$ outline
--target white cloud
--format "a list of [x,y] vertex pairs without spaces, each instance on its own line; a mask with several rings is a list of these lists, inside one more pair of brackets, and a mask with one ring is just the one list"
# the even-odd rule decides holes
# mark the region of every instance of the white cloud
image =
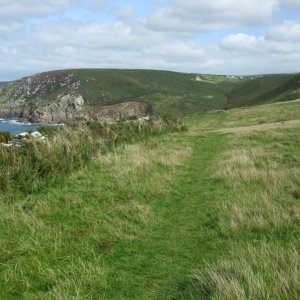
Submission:
[[[182,71],[199,71],[201,66],[215,65],[217,60],[211,60],[212,53],[215,49],[209,49],[196,43],[178,40],[174,37],[162,32],[153,32],[137,23],[130,26],[123,23],[103,24],[94,23],[90,24],[83,24],[79,22],[60,23],[34,26],[29,36],[24,35],[20,40],[8,39],[0,48],[0,57],[6,57],[6,61],[2,63],[2,70],[8,69],[3,65],[18,65],[17,70],[26,69],[36,72],[43,70],[67,68],[86,67],[143,68],[168,69]],[[30,43],[34,39],[34,46]]]
[[22,28],[22,24],[19,22],[11,21],[7,21],[2,23],[0,21],[0,34],[11,34],[18,30],[20,30]]
[[279,41],[284,41],[293,43],[298,42],[300,42],[300,22],[298,21],[286,21],[281,24],[277,25],[270,29],[267,35],[268,38],[272,40]]
[[138,23],[129,25],[125,23],[119,22],[106,24],[94,22],[95,23],[67,22],[52,24],[34,26],[32,34],[37,43],[50,47],[70,46],[79,49],[97,49],[100,51],[103,49],[108,49],[112,51],[126,51],[136,49],[147,48],[151,45],[158,45],[162,43],[166,43],[172,39],[163,33],[157,33],[149,31]]
[[279,2],[281,6],[281,7],[285,8],[294,9],[300,9],[300,1],[298,0],[279,0]]
[[259,44],[260,44],[264,42],[264,38],[262,37],[257,38],[256,36],[246,34],[242,33],[237,33],[239,34],[231,34],[222,38],[220,42],[220,46],[228,50],[237,51],[241,51],[258,50]]
[[274,26],[270,28],[265,36],[261,36],[257,37],[253,35],[243,34],[245,33],[231,34],[224,37],[220,40],[219,44],[221,48],[227,51],[238,52],[244,52],[250,54],[257,54],[259,53],[267,55],[276,54],[280,54],[284,55],[300,53],[300,22],[285,21],[280,24]]
[[32,18],[39,18],[46,17],[58,12],[63,11],[79,3],[81,0],[52,0],[48,1],[32,0],[0,0],[0,34],[11,34],[21,29],[26,25],[26,21]]
[[230,0],[217,0],[219,1],[205,0],[200,1],[196,0],[176,0],[173,6],[162,9],[154,13],[148,18],[147,23],[149,27],[156,30],[177,31],[187,31],[192,32],[207,31],[219,29],[233,28],[246,25],[248,26],[262,24],[270,20],[274,12],[278,7],[278,0],[254,0],[250,1]]
[[0,0],[0,5],[1,9],[0,12],[0,16],[1,20],[5,19],[9,19],[22,20],[28,17],[38,17],[47,15],[70,7],[75,4],[79,2],[78,0],[52,0],[48,1],[32,0]]
[[[141,19],[136,18],[139,10],[130,5],[118,6],[116,0],[110,2],[103,0],[51,0],[44,3],[36,0],[18,0],[14,1],[0,0],[1,9],[0,14],[0,79],[5,79],[52,69],[87,67],[144,68],[165,69],[203,73],[232,73],[244,74],[289,71],[294,72],[300,70],[300,21],[286,21],[279,24],[271,16],[284,7],[296,9],[298,1],[276,0],[254,0],[250,1],[230,0],[183,0],[169,1],[157,0],[169,7],[159,10]],[[228,30],[229,33],[220,39],[221,31],[207,40],[202,37],[201,31]],[[265,24],[259,37],[252,33],[251,27],[258,24]],[[100,9],[117,17],[117,21],[110,17],[101,19]],[[74,19],[68,9],[78,6],[85,11],[76,10]],[[28,23],[27,20],[34,17],[35,22]],[[56,14],[60,12],[67,12],[68,19],[64,14]],[[237,28],[233,32],[227,28]],[[42,18],[50,16],[47,20]]]
[[93,10],[99,11],[100,10],[104,9],[107,5],[108,1],[106,0],[92,0],[90,4],[90,8]]
[[126,6],[117,7],[113,7],[110,11],[114,16],[122,20],[125,20],[133,17],[135,13],[135,10],[133,6],[131,5],[124,5]]

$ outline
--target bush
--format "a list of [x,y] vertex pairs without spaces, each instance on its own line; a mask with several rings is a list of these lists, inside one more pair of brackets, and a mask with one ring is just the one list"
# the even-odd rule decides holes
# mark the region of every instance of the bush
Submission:
[[81,124],[73,124],[55,129],[51,128],[42,128],[41,132],[46,133],[50,138],[44,143],[33,140],[29,140],[24,143],[22,147],[1,148],[0,163],[2,168],[6,169],[8,176],[1,178],[4,187],[8,181],[14,191],[18,190],[23,193],[28,193],[35,192],[45,179],[52,179],[67,175],[78,169],[84,167],[95,155],[99,151],[103,153],[110,151],[120,144],[135,142],[161,133],[184,130],[182,124],[177,120],[172,120],[158,118],[144,122],[133,121],[131,122],[118,122],[110,124],[103,124],[95,122],[89,122],[85,125]]
[[11,139],[12,141],[12,137],[10,133],[8,132],[0,132],[0,143],[8,143]]
[[37,130],[43,135],[48,136],[52,136],[56,133],[57,133],[60,128],[60,127],[55,126],[51,127],[42,126]]

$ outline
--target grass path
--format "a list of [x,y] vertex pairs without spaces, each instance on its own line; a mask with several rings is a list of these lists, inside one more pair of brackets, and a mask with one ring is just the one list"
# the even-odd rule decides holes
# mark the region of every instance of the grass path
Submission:
[[[218,233],[215,227],[216,219],[216,210],[219,202],[222,198],[222,183],[213,181],[210,177],[209,165],[223,146],[224,138],[216,134],[211,134],[206,136],[187,137],[193,145],[193,153],[188,163],[178,170],[179,176],[172,185],[172,193],[166,198],[156,199],[153,204],[155,208],[155,217],[157,221],[145,234],[143,238],[125,244],[121,243],[105,258],[106,264],[110,264],[109,269],[116,269],[111,278],[119,278],[119,282],[111,285],[120,287],[118,291],[112,290],[106,297],[110,299],[174,299],[179,298],[189,280],[189,275],[192,270],[224,250],[222,238],[218,238]],[[123,273],[123,278],[118,277]]]
[[[93,163],[86,169],[39,195],[31,195],[13,204],[1,204],[2,222],[0,260],[0,290],[4,299],[178,299],[185,290],[190,281],[189,276],[194,268],[199,268],[205,260],[212,260],[226,249],[216,226],[218,205],[222,199],[223,182],[211,180],[209,166],[222,150],[226,137],[216,133],[194,136],[185,133],[168,136],[156,150],[156,139],[145,145],[140,149],[146,160],[158,156],[158,162],[153,166],[146,164],[145,168],[123,176],[122,180],[115,175],[133,167],[125,166],[123,171],[118,169],[127,161],[122,161],[123,149],[116,156],[118,160],[109,165]],[[173,173],[169,180],[164,181],[164,176],[170,172],[168,163],[160,164],[161,147],[169,148],[169,155],[173,155],[182,144],[192,147],[192,153],[182,164],[171,168]],[[137,153],[128,154],[135,164],[139,163]],[[129,145],[128,149],[139,150],[139,145]]]
[[140,299],[145,300],[230,299],[299,299],[299,201],[300,197],[299,154],[300,137],[298,128],[268,128],[264,130],[223,133],[212,130],[245,126],[263,126],[275,122],[287,122],[295,120],[300,108],[299,101],[288,105],[283,112],[284,104],[277,104],[271,107],[277,114],[265,114],[266,107],[251,108],[249,116],[244,109],[226,113],[208,114],[190,121],[189,132],[152,137],[135,144],[127,144],[105,154],[99,153],[89,165],[57,184],[49,187],[43,193],[0,203],[0,299],[57,300]]

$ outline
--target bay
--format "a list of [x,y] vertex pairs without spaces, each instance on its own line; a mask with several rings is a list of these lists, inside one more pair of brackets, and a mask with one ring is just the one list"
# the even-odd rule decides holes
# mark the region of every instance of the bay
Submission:
[[22,132],[29,131],[34,131],[41,127],[41,125],[35,124],[30,124],[20,123],[14,120],[0,119],[0,132],[10,132],[12,136],[14,136]]

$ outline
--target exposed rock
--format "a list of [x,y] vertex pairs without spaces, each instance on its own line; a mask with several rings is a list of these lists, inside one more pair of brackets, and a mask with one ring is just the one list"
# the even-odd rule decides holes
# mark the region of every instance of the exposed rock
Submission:
[[[118,104],[107,106],[89,106],[88,102],[83,99],[81,81],[75,79],[72,71],[51,71],[53,72],[41,73],[33,76],[27,77],[15,82],[5,85],[0,91],[0,117],[17,119],[39,123],[55,123],[82,122],[90,120],[98,120],[102,121],[123,119],[134,116],[139,117],[143,116],[151,111],[151,106],[145,103],[127,101]],[[91,77],[91,82],[96,80]],[[103,95],[98,96],[103,98]]]
[[101,107],[96,111],[84,106],[84,101],[81,95],[65,95],[56,103],[45,107],[41,107],[32,111],[23,108],[17,109],[18,108],[10,109],[0,109],[0,117],[5,118],[25,120],[32,122],[47,124],[52,123],[58,124],[59,123],[65,123],[77,121],[77,122],[94,121],[111,121],[124,119],[136,116],[137,117],[145,115],[151,111],[151,105],[145,103],[135,102],[125,102],[114,105]]
[[17,134],[16,137],[21,139],[25,138],[29,136],[29,133],[27,132],[24,132]]
[[138,121],[141,122],[147,121],[151,120],[151,119],[150,115],[146,115],[148,116],[138,118]]
[[25,141],[29,139],[33,139],[37,141],[43,141],[47,138],[40,133],[41,132],[35,131],[31,133],[27,132],[24,132],[20,133],[17,135],[16,136],[17,139]]
[[33,132],[29,135],[32,135],[30,136],[36,139],[38,138],[42,138],[42,134],[40,132],[36,131]]
[[43,107],[37,109],[33,111],[30,117],[32,121],[36,122],[49,123],[58,123],[71,121],[75,121],[79,120],[84,117],[84,100],[81,95],[77,95],[67,94],[68,95],[61,96],[56,103]]
[[96,119],[102,121],[100,120],[107,119],[117,120],[126,119],[132,117],[137,117],[141,115],[145,115],[146,113],[151,112],[152,107],[148,104],[139,102],[124,102],[119,104],[108,106],[102,107],[99,111],[95,116]]

